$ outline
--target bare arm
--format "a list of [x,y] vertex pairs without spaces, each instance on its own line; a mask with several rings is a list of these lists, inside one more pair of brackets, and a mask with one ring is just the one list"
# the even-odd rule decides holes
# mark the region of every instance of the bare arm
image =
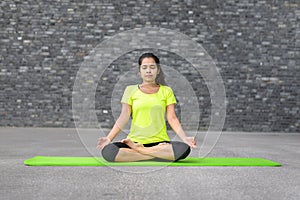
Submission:
[[110,143],[118,134],[125,126],[129,120],[129,118],[131,114],[131,106],[128,104],[124,104],[123,102],[122,106],[122,110],[121,113],[119,117],[115,123],[113,127],[109,133],[106,137],[100,137],[98,141],[97,147],[98,149],[102,149],[102,148]]
[[171,104],[167,106],[166,113],[167,119],[170,125],[174,131],[180,138],[182,141],[188,144],[195,149],[196,145],[195,137],[187,137],[186,134],[182,128],[182,127],[176,115],[175,110],[175,104]]
[[122,109],[121,113],[119,117],[115,123],[113,127],[107,136],[111,141],[116,137],[121,130],[125,127],[129,120],[131,113],[131,106],[128,104],[122,103]]

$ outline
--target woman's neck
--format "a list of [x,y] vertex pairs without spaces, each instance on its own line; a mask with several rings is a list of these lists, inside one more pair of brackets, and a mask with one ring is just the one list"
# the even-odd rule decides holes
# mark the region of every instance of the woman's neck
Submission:
[[158,84],[154,82],[144,82],[139,86],[158,86]]

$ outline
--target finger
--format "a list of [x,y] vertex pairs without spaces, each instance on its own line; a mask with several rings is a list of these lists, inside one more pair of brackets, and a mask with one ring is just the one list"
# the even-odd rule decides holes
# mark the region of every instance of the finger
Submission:
[[98,145],[97,148],[98,149],[100,150],[104,148],[104,145]]

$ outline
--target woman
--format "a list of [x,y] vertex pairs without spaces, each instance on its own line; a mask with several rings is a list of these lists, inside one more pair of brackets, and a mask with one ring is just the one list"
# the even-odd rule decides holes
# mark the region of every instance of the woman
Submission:
[[[142,84],[138,85],[133,85],[127,86],[124,93],[121,101],[122,105],[122,110],[120,115],[107,137],[99,137],[97,149],[102,149],[102,155],[107,161],[114,162],[128,162],[146,160],[164,160],[175,161],[186,158],[190,152],[190,147],[195,148],[196,144],[195,137],[187,137],[177,117],[174,109],[176,102],[172,89],[165,84],[163,73],[161,69],[158,57],[151,53],[145,53],[139,57],[139,74],[142,79]],[[110,143],[127,123],[131,115],[132,119],[130,131],[127,138],[119,142]],[[165,115],[172,128],[183,142],[175,141],[170,141],[166,131]]]

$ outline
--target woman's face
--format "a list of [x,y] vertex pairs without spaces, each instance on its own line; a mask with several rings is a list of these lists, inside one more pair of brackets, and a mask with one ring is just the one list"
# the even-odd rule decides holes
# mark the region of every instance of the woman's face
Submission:
[[158,67],[154,59],[150,57],[148,58],[144,58],[140,66],[140,73],[141,77],[143,80],[143,82],[151,83],[155,83],[155,78],[156,80],[157,75],[159,72]]

